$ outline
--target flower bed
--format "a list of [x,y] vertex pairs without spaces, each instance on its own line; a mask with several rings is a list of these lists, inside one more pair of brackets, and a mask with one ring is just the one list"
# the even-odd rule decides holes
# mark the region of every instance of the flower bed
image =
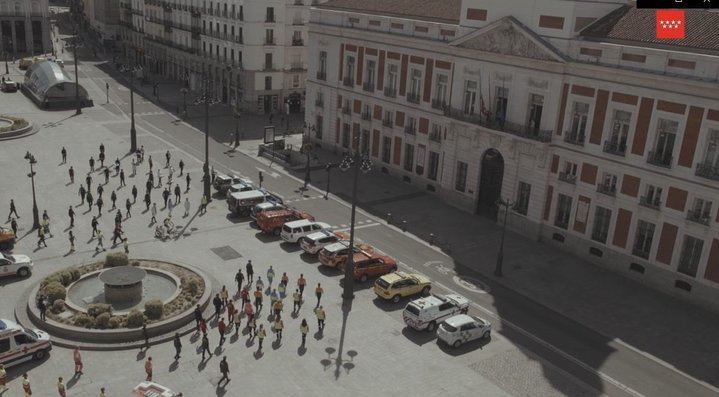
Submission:
[[7,133],[22,129],[28,126],[29,124],[25,119],[8,116],[0,115],[0,120],[5,120],[11,122],[9,126],[0,127],[0,134]]

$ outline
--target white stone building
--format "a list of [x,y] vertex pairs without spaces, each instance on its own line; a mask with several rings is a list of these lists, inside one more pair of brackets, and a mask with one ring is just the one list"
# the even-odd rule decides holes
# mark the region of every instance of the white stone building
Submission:
[[0,57],[12,58],[27,55],[48,53],[52,51],[48,14],[49,8],[47,0],[0,0]]
[[107,46],[114,46],[119,37],[119,17],[120,11],[119,4],[119,0],[83,0],[83,15],[90,28],[97,36],[100,42]]
[[658,41],[654,35],[654,10],[640,10],[623,0],[588,1],[540,0],[332,0],[311,10],[306,122],[315,127],[314,141],[322,147],[349,150],[352,146],[370,154],[377,168],[440,196],[446,201],[465,210],[496,218],[499,197],[515,202],[508,220],[514,229],[668,292],[707,305],[718,306],[719,264],[719,162],[719,37],[713,27],[719,26],[719,14],[705,11],[687,11],[686,40]]

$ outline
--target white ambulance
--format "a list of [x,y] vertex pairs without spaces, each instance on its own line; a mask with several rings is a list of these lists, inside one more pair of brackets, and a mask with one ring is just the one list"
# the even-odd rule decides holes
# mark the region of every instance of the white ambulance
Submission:
[[0,319],[0,362],[6,366],[10,366],[24,362],[31,359],[40,360],[44,359],[48,353],[52,348],[50,341],[50,336],[46,333],[37,329],[32,330],[25,328],[14,322],[6,319]]

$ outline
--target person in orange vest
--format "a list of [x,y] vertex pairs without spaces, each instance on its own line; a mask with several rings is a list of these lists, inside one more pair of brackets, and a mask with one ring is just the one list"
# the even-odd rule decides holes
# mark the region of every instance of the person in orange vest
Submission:
[[320,302],[323,292],[323,290],[320,283],[318,283],[317,288],[316,286],[315,293],[317,298],[317,302],[316,307],[318,307],[320,306]]
[[78,346],[76,346],[73,352],[73,355],[75,367],[75,374],[78,375],[82,375],[83,373],[83,364],[81,355]]
[[145,363],[146,381],[152,381],[153,369],[152,357],[150,356],[149,356],[146,361]]
[[23,376],[22,385],[25,396],[26,397],[31,397],[32,395],[31,385],[27,373],[23,373],[22,378]]
[[279,300],[276,300],[273,306],[274,312],[275,317],[278,318],[281,316],[281,313],[283,309],[283,304],[282,299],[277,299]]
[[220,320],[217,327],[220,335],[220,339],[219,344],[218,346],[222,346],[223,343],[225,339],[226,325],[225,321],[223,316]]
[[303,275],[302,273],[297,281],[297,283],[299,290],[300,296],[302,296],[303,292],[307,282],[305,278],[304,279]]
[[234,316],[234,315],[236,311],[233,300],[230,300],[227,305],[228,324],[232,324]]
[[60,397],[66,397],[66,387],[63,381],[63,378],[59,376],[57,384],[58,393]]
[[322,306],[320,306],[314,310],[317,318],[318,324],[318,328],[319,332],[323,332],[325,324],[326,313],[325,312]]
[[260,287],[256,287],[258,288],[254,291],[255,305],[255,310],[258,314],[263,306],[262,303],[263,298],[262,293]]

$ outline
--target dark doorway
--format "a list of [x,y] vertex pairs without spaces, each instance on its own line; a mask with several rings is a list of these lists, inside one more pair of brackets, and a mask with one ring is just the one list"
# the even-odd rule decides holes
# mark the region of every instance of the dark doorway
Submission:
[[295,92],[290,94],[289,94],[288,98],[289,108],[290,113],[299,113],[301,110],[301,96],[299,93]]
[[265,114],[268,114],[272,112],[272,104],[271,97],[268,95],[263,97],[263,109]]
[[477,213],[490,218],[496,221],[498,209],[496,202],[500,199],[504,168],[504,161],[500,152],[495,149],[488,149],[485,153],[482,159],[479,186],[479,190],[477,208]]

